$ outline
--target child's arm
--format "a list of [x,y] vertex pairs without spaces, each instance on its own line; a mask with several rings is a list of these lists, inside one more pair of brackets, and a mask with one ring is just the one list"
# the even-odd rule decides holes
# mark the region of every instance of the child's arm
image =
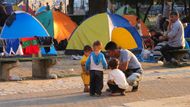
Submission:
[[83,64],[81,64],[81,67],[84,72],[85,70],[85,65]]
[[111,73],[112,72],[109,72],[108,77],[108,82],[109,84],[113,84],[114,83],[114,79]]
[[107,69],[108,67],[108,66],[107,62],[103,53],[102,54],[102,64],[104,69]]
[[85,65],[86,71],[87,73],[90,69],[90,59],[91,55],[90,55],[87,60]]
[[113,85],[116,83],[112,80],[108,80],[109,85],[110,84],[114,84]]

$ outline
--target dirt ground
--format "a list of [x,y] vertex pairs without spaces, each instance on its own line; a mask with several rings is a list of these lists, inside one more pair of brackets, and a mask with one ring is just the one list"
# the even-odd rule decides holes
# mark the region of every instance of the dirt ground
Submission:
[[[52,74],[56,74],[60,77],[76,76],[80,75],[81,71],[80,60],[72,60],[71,56],[64,56],[63,58],[59,58],[57,61],[57,64],[53,66],[50,70],[51,75]],[[15,75],[23,78],[24,79],[33,79],[31,78],[32,76],[32,62],[19,62],[18,64],[19,66],[12,69],[11,70],[10,75]],[[165,68],[161,65],[163,64],[153,63],[142,63],[142,65],[145,70],[150,70],[163,69]]]

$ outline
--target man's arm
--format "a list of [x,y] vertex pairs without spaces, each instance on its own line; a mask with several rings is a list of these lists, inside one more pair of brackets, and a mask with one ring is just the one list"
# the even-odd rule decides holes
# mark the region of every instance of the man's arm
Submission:
[[167,35],[168,38],[172,38],[175,37],[179,30],[179,25],[176,25],[172,26],[172,27],[168,34]]
[[119,69],[122,71],[126,71],[128,68],[129,61],[125,62],[120,62]]

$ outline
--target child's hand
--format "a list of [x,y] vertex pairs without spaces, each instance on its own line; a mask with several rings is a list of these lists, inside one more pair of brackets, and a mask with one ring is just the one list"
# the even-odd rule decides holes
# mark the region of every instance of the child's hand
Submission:
[[86,74],[89,74],[89,71],[86,71]]
[[90,74],[88,70],[86,73],[88,76]]

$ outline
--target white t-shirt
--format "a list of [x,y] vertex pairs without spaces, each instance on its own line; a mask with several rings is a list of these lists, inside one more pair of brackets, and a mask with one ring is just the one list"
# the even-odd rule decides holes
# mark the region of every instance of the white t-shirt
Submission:
[[104,71],[102,64],[102,62],[100,62],[97,66],[94,62],[94,60],[92,56],[89,58],[91,59],[90,70],[95,70]]
[[116,84],[116,86],[117,84],[119,88],[123,89],[127,89],[129,85],[128,85],[125,75],[122,71],[118,69],[113,69],[115,70],[110,71],[108,75],[108,80],[111,80],[115,82]]

